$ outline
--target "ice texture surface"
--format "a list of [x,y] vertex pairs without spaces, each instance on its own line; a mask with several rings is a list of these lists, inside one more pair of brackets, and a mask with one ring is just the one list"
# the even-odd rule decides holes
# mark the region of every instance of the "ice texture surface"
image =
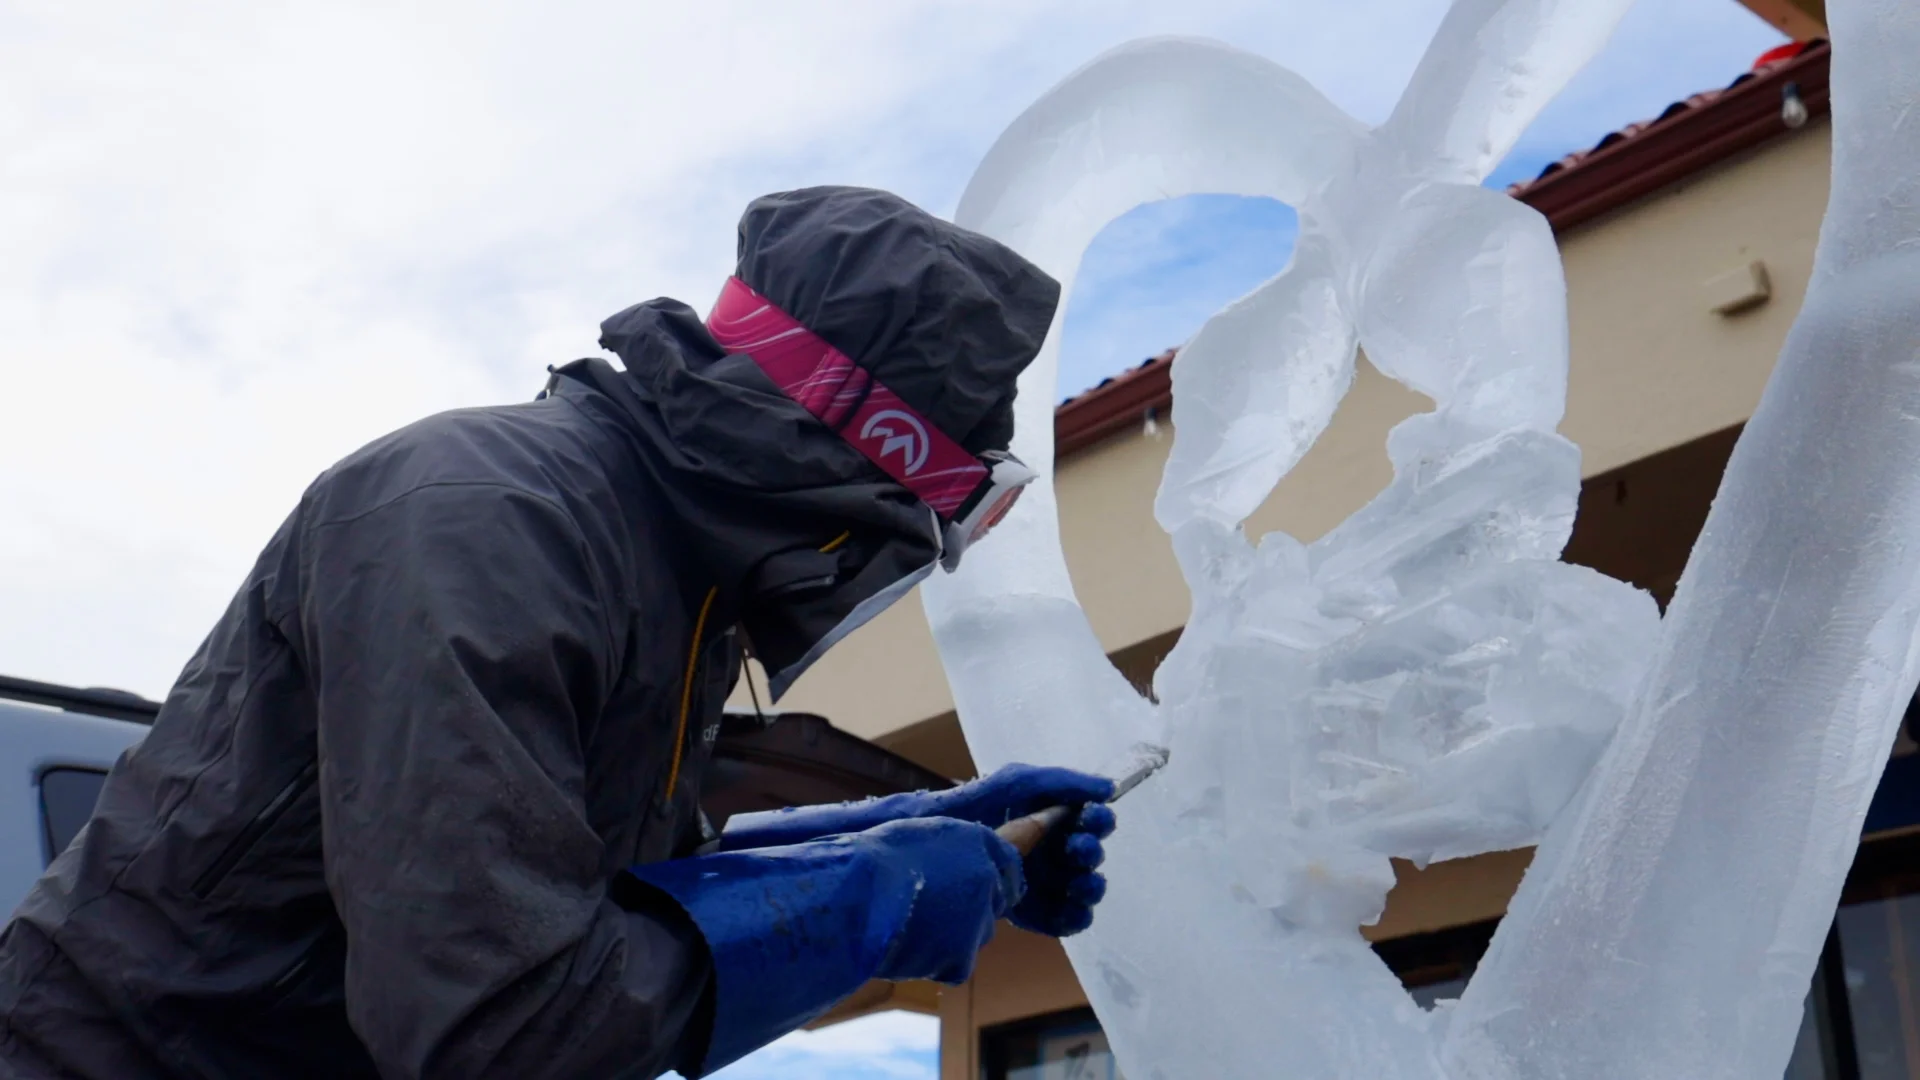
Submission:
[[[1441,1076],[1437,1019],[1416,1007],[1360,936],[1393,884],[1392,855],[1422,862],[1535,843],[1589,773],[1649,661],[1659,618],[1647,595],[1557,559],[1571,528],[1579,482],[1578,451],[1554,432],[1565,402],[1567,332],[1559,256],[1546,222],[1530,208],[1477,185],[1527,121],[1602,43],[1627,3],[1468,2],[1455,6],[1394,117],[1375,131],[1346,116],[1302,79],[1262,58],[1209,42],[1160,39],[1121,47],[1076,73],[1020,117],[989,153],[964,195],[955,220],[1008,242],[1070,285],[1085,245],[1112,219],[1149,200],[1199,191],[1271,196],[1298,208],[1301,234],[1288,269],[1207,322],[1174,364],[1174,447],[1155,506],[1194,597],[1186,633],[1155,678],[1157,707],[1136,694],[1104,658],[1067,582],[1050,487],[1039,485],[958,575],[928,584],[925,597],[970,744],[982,768],[1021,758],[1096,767],[1141,738],[1171,747],[1171,765],[1129,798],[1108,866],[1113,887],[1093,929],[1067,946],[1130,1078],[1265,1077],[1394,1077]],[[1433,398],[1437,409],[1399,425],[1388,443],[1396,478],[1371,504],[1312,545],[1280,533],[1251,542],[1240,526],[1324,429],[1350,384],[1359,347],[1380,370]],[[1028,461],[1049,465],[1056,339],[1022,383],[1016,450]]]
[[[1298,208],[1301,234],[1288,269],[1207,321],[1173,365],[1175,441],[1155,505],[1193,597],[1184,634],[1145,699],[1109,664],[1075,599],[1063,559],[1050,472],[1059,326],[1021,384],[1015,450],[1044,477],[959,573],[930,580],[923,595],[969,743],[982,769],[1021,759],[1097,769],[1142,739],[1171,747],[1171,765],[1128,798],[1106,867],[1113,885],[1093,928],[1066,948],[1131,1080],[1297,1078],[1776,1077],[1784,1067],[1815,956],[1914,669],[1920,439],[1915,282],[1920,147],[1905,111],[1915,99],[1916,9],[1884,0],[1835,0],[1837,184],[1807,313],[1744,440],[1667,625],[1643,592],[1558,560],[1577,504],[1579,452],[1556,433],[1567,389],[1565,290],[1557,250],[1544,218],[1478,182],[1611,32],[1631,0],[1457,0],[1390,120],[1370,130],[1281,66],[1215,42],[1156,38],[1111,50],[1068,78],[1019,116],[989,152],[963,195],[955,221],[1010,243],[1070,287],[1087,244],[1108,223],[1143,202],[1200,192],[1269,196]],[[1542,842],[1539,857],[1485,964],[1458,1005],[1422,1011],[1359,936],[1393,884],[1390,856],[1425,862]],[[1393,483],[1348,521],[1309,545],[1283,533],[1249,539],[1241,525],[1331,421],[1361,349],[1380,370],[1435,401],[1389,435]]]
[[1807,297],[1757,411],[1743,433],[1664,625],[1653,671],[1579,802],[1553,828],[1455,1017],[1444,1057],[1458,1076],[1778,1078],[1788,1059],[1808,986],[1871,798],[1916,678],[1916,615],[1920,613],[1920,126],[1913,114],[1920,90],[1920,5],[1889,0],[1831,0],[1834,181]]

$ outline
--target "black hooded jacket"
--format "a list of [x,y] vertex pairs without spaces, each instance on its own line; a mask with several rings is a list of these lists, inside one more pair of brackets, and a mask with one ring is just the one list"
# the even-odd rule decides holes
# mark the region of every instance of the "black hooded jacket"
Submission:
[[[0,1077],[161,1078],[650,1077],[701,1057],[706,1033],[701,1000],[713,975],[699,934],[673,904],[620,876],[625,866],[690,854],[707,836],[697,808],[700,776],[738,665],[734,626],[744,624],[762,652],[801,653],[864,599],[938,554],[926,508],[775,387],[747,357],[726,357],[684,304],[653,300],[607,320],[603,340],[628,370],[589,360],[567,366],[540,402],[435,415],[361,449],[313,483],[169,694],[150,735],[114,767],[94,818],[0,931]],[[763,198],[743,220],[739,276],[878,376],[970,450],[1001,447],[1011,433],[1012,379],[1039,349],[1058,299],[1054,282],[1009,251],[878,192],[830,187]]]

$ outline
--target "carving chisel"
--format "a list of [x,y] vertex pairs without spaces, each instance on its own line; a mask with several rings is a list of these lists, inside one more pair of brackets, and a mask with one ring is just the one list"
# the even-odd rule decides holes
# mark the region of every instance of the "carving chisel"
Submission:
[[[1048,835],[1067,818],[1071,808],[1064,806],[1055,806],[1012,821],[996,829],[996,833],[1024,856],[1032,853]],[[1110,805],[1165,765],[1170,758],[1167,748],[1141,742],[1133,747],[1126,764],[1114,775],[1115,791],[1106,802]]]

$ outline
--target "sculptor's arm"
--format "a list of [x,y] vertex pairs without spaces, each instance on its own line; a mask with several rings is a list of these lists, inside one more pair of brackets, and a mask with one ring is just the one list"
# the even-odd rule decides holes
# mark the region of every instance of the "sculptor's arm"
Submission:
[[675,903],[640,889],[625,909],[609,895],[602,844],[584,813],[580,727],[599,714],[611,671],[595,573],[571,519],[555,504],[491,484],[425,487],[349,519],[317,523],[304,537],[305,607],[301,614],[311,678],[317,690],[326,878],[349,941],[345,986],[347,1016],[385,1078],[652,1076],[681,1064],[706,1038],[696,1015],[711,976],[705,941]]

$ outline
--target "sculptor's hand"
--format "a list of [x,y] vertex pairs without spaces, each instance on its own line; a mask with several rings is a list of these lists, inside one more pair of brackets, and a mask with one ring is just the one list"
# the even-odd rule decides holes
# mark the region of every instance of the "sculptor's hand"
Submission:
[[995,828],[1015,819],[1061,804],[1077,809],[1069,827],[1060,828],[1024,860],[1028,890],[1009,916],[1016,926],[1057,937],[1081,932],[1091,923],[1093,907],[1103,898],[1107,882],[1096,870],[1105,858],[1101,841],[1113,832],[1116,817],[1104,803],[1115,790],[1112,780],[1073,770],[1015,763],[959,787],[937,792],[916,792],[851,803],[796,808],[738,816],[728,821],[721,840],[722,851],[788,846],[834,835],[859,833],[893,821],[935,817],[951,818]]
[[1020,928],[1054,937],[1068,937],[1091,927],[1094,908],[1104,896],[1107,882],[1095,869],[1105,860],[1102,840],[1113,832],[1116,822],[1114,811],[1102,803],[1089,803],[1066,825],[1053,831],[1024,861],[1027,892],[1008,916]]

